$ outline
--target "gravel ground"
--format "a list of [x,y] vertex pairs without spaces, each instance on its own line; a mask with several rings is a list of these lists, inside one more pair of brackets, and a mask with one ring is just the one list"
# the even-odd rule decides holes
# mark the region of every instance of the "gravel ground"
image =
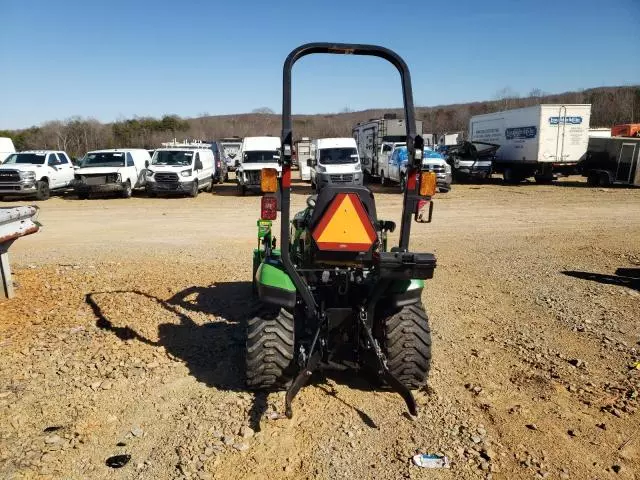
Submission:
[[[230,184],[197,198],[80,200],[60,197],[41,203],[42,232],[17,241],[11,250],[18,296],[0,304],[0,478],[193,478],[378,478],[505,478],[636,478],[640,469],[640,423],[639,419],[640,361],[640,190],[589,188],[572,178],[549,186],[455,185],[452,192],[438,196],[433,224],[413,226],[412,249],[437,252],[439,265],[423,296],[433,327],[434,355],[430,387],[416,393],[421,415],[412,421],[398,395],[375,389],[363,379],[338,377],[319,378],[295,399],[293,420],[283,419],[283,394],[255,395],[244,390],[243,365],[244,323],[255,307],[250,298],[250,254],[255,242],[255,223],[259,208],[259,196],[236,197]],[[424,470],[411,465],[410,457],[419,452],[444,453],[452,460],[449,470]],[[378,216],[398,220],[401,198],[393,189],[377,190]],[[129,463],[117,470],[105,465],[108,456],[131,455]],[[294,207],[303,206],[308,190],[298,185],[293,198]]]

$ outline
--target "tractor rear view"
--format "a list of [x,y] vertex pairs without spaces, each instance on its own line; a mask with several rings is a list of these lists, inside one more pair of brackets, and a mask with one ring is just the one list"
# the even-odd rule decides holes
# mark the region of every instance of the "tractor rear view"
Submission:
[[[291,401],[316,370],[337,369],[357,373],[364,370],[372,372],[403,397],[411,414],[418,415],[411,389],[422,387],[427,380],[431,358],[431,338],[428,317],[421,299],[425,280],[433,277],[436,261],[432,253],[410,252],[409,241],[412,221],[430,222],[433,206],[431,201],[436,189],[436,178],[434,172],[421,172],[423,140],[416,132],[410,75],[406,64],[397,54],[381,46],[315,43],[296,48],[286,59],[283,71],[283,94],[281,176],[275,168],[261,171],[261,217],[258,221],[258,244],[253,257],[254,289],[261,303],[260,312],[248,322],[246,372],[248,388],[259,390],[286,389],[286,416],[292,417]],[[366,55],[380,57],[392,63],[399,71],[402,84],[409,156],[407,186],[404,197],[398,245],[388,248],[387,235],[396,229],[395,222],[378,218],[374,197],[368,188],[356,185],[328,186],[308,198],[306,208],[290,218],[291,164],[292,147],[291,94],[291,71],[295,62],[304,56],[317,53]],[[278,210],[281,214],[280,249],[276,244],[271,222],[276,219]]]

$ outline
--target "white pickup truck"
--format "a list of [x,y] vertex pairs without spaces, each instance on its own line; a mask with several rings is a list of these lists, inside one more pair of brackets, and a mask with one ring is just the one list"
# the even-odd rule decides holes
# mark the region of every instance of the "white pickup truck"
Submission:
[[79,163],[79,168],[75,171],[74,189],[80,199],[87,199],[92,193],[118,193],[124,198],[131,197],[133,188],[143,187],[146,182],[146,170],[150,163],[150,157],[148,151],[143,149],[108,149],[88,152]]
[[[443,192],[447,192],[451,189],[452,175],[451,167],[445,160],[442,155],[426,147],[423,152],[422,170],[432,171],[436,173],[438,191]],[[395,147],[390,157],[388,165],[388,173],[381,177],[381,181],[384,185],[388,180],[399,183],[402,191],[406,188],[406,176],[408,160],[408,153],[406,145]]]
[[38,200],[48,200],[51,190],[59,190],[69,188],[74,178],[74,168],[67,154],[63,151],[35,150],[10,154],[0,166],[0,197],[9,196],[34,196]]

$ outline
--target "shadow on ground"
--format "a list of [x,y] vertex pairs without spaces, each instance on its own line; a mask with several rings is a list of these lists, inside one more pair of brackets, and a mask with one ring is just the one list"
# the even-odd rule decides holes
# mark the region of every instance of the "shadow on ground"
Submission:
[[[87,294],[85,300],[96,316],[96,327],[112,333],[124,341],[135,340],[154,347],[163,347],[168,354],[183,361],[191,374],[196,380],[216,389],[227,391],[245,391],[244,354],[246,319],[255,313],[256,304],[252,299],[251,282],[225,282],[206,287],[189,287],[167,300],[163,300],[147,293],[136,290],[97,292]],[[112,295],[119,296],[132,294],[142,296],[156,303],[179,319],[179,323],[163,323],[158,326],[158,341],[151,340],[128,326],[117,326],[108,318],[100,305],[99,297],[103,295]],[[258,430],[260,420],[267,408],[267,395],[259,393],[254,396],[253,406],[249,414],[250,425],[254,430]],[[214,321],[199,325],[184,311],[203,312],[217,317]]]
[[[256,314],[260,306],[252,297],[251,282],[222,282],[206,287],[190,287],[165,300],[138,290],[96,292],[87,294],[85,300],[95,314],[97,327],[113,334],[123,341],[135,340],[154,347],[163,347],[169,355],[183,361],[189,372],[196,380],[219,390],[240,392],[247,391],[245,384],[245,348],[247,319]],[[178,319],[180,323],[165,323],[158,325],[158,340],[149,339],[131,327],[115,325],[108,317],[100,305],[100,297],[104,295],[133,295],[141,296],[155,302]],[[373,419],[360,408],[345,401],[327,380],[328,378],[351,389],[373,392],[380,387],[365,371],[347,370],[343,372],[320,372],[313,376],[311,384],[356,411],[365,425],[371,428],[378,428]],[[254,392],[253,404],[249,413],[249,425],[256,431],[260,431],[260,422],[268,407],[268,392]],[[201,324],[197,323],[190,317],[189,312],[209,314],[216,317],[212,322]]]
[[614,275],[577,271],[562,271],[563,274],[572,277],[597,282],[603,284],[621,286],[640,291],[640,268],[618,268]]

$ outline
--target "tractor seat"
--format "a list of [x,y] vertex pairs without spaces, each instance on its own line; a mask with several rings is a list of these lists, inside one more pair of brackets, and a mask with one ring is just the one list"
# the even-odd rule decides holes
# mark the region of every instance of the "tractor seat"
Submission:
[[308,201],[315,196],[315,206],[311,217],[310,224],[312,229],[321,219],[323,215],[336,196],[341,193],[352,193],[358,195],[361,202],[367,212],[370,219],[373,225],[377,225],[377,219],[374,196],[372,192],[367,187],[353,185],[343,186],[336,186],[328,185],[321,189],[320,194],[309,197]]

